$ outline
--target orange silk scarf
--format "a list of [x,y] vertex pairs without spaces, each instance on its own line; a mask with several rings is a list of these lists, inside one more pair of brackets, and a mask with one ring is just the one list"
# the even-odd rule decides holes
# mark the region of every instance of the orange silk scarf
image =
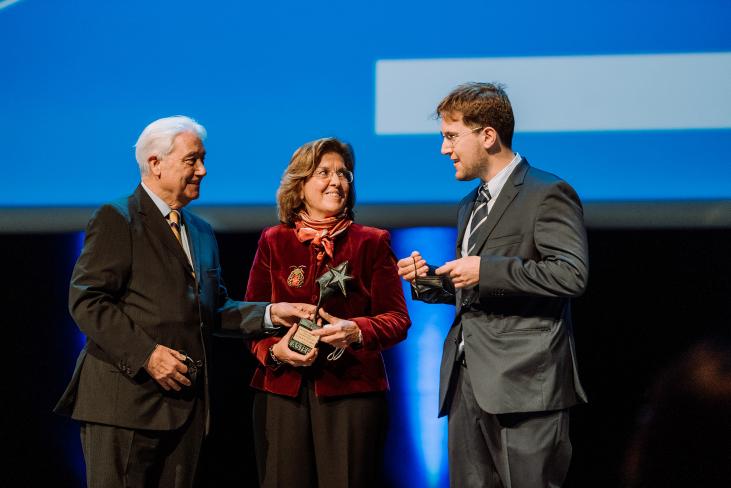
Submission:
[[347,217],[346,211],[337,216],[323,219],[312,219],[306,212],[302,211],[298,214],[299,218],[295,223],[295,232],[297,237],[300,242],[306,242],[312,240],[311,244],[317,252],[317,261],[323,261],[325,253],[333,260],[334,248],[334,238],[343,232],[351,225],[353,221]]

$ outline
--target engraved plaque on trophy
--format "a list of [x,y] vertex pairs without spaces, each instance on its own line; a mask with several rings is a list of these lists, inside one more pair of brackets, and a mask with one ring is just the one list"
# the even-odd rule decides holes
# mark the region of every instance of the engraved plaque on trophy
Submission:
[[347,274],[348,261],[345,261],[334,267],[327,266],[329,270],[317,279],[320,291],[319,296],[314,315],[315,321],[305,319],[301,319],[298,324],[298,329],[290,339],[288,345],[290,349],[304,355],[310,352],[312,348],[316,347],[319,337],[313,335],[311,331],[321,328],[316,322],[319,310],[321,305],[325,299],[340,291],[345,296],[347,296],[345,282],[353,278]]

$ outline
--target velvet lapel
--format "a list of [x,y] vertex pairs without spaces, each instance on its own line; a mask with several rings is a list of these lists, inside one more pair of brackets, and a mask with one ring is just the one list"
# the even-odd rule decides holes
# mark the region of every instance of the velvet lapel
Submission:
[[478,240],[476,242],[474,254],[479,255],[486,241],[506,210],[520,190],[529,166],[527,160],[522,158],[505,184],[499,194],[489,213],[486,221],[478,230]]
[[181,245],[177,240],[162,214],[155,204],[140,184],[134,193],[139,203],[139,211],[144,226],[148,229],[149,233],[161,243],[179,260],[186,270],[190,271],[190,264],[186,255]]
[[481,181],[480,184],[467,195],[463,200],[459,210],[458,219],[458,233],[456,253],[457,258],[461,257],[462,240],[463,240],[472,210],[476,198],[477,192],[482,183]]

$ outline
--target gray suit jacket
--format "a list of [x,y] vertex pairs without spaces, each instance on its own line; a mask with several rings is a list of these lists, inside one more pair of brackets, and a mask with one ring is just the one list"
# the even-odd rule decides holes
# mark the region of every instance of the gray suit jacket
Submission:
[[[464,331],[466,365],[477,402],[483,410],[494,414],[556,410],[587,400],[578,378],[569,300],[583,293],[588,279],[588,250],[581,203],[573,188],[556,176],[531,167],[524,158],[515,169],[498,196],[481,231],[483,239],[474,250],[481,258],[479,285],[472,290],[455,290],[447,283],[442,287],[417,286],[413,291],[414,298],[433,303],[451,303],[456,305],[456,317],[445,339],[440,374],[440,417],[449,413],[451,387],[460,332]],[[457,258],[476,194],[476,188],[460,202],[458,221]]]
[[[88,224],[83,249],[74,269],[70,285],[69,310],[88,341],[80,354],[71,382],[54,410],[58,413],[68,415],[78,420],[136,429],[170,430],[180,427],[188,417],[195,401],[207,397],[208,345],[211,332],[220,327],[234,330],[245,336],[263,335],[263,318],[266,304],[235,302],[229,299],[222,281],[217,244],[212,229],[206,222],[184,209],[182,213],[189,239],[195,276],[185,253],[158,209],[142,187],[138,187],[131,197],[105,205],[98,209]],[[202,387],[166,392],[147,374],[144,366],[157,343],[184,352],[202,363],[197,380]]]

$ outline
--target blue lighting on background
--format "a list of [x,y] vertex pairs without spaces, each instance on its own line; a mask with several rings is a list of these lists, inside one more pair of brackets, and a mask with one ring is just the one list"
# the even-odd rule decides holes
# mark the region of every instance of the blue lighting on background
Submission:
[[[78,439],[78,429],[74,425],[73,436],[68,437],[66,445],[74,447],[67,450],[69,458],[69,466],[72,466],[78,480],[84,484],[86,479],[86,472],[82,449]],[[74,364],[79,353],[86,343],[86,337],[80,330],[70,316],[67,328],[73,337],[72,342],[74,349],[69,351],[68,358],[68,364]],[[85,236],[85,232],[76,232],[72,239],[73,244],[68,252],[69,268],[72,269],[78,258],[83,247]]]
[[[76,233],[74,254],[71,256],[73,260],[72,262],[75,264],[79,256],[83,247],[85,238],[85,231]],[[76,327],[76,342],[77,348],[74,352],[77,356],[86,343],[86,338],[84,334]]]
[[[484,15],[460,16],[458,42],[447,42],[433,30],[444,21],[444,2],[436,0],[393,2],[212,2],[148,1],[106,2],[79,0],[73,2],[25,1],[0,10],[0,132],[3,138],[3,159],[12,170],[3,175],[0,209],[17,207],[97,205],[114,195],[125,195],[140,177],[132,148],[143,127],[160,116],[190,114],[208,128],[206,181],[199,205],[273,205],[281,173],[295,149],[308,140],[335,135],[354,145],[358,163],[358,199],[361,204],[459,201],[465,191],[447,160],[439,154],[438,123],[428,117],[452,85],[481,75],[449,70],[456,79],[446,85],[432,78],[403,76],[396,86],[440,86],[426,106],[413,107],[398,99],[388,105],[398,114],[434,123],[431,134],[401,133],[383,136],[376,133],[377,97],[395,85],[376,86],[376,65],[382,61],[576,57],[619,55],[675,55],[731,52],[728,0],[651,0],[644,2],[549,2],[534,0],[474,5],[503,19],[519,19],[524,28],[518,36],[514,22],[493,22],[491,36],[511,42],[485,43]],[[618,112],[632,129],[517,133],[514,147],[534,163],[569,180],[584,200],[685,199],[731,198],[731,169],[726,156],[731,150],[731,130],[724,121],[696,130],[689,120],[714,115],[709,111],[700,112],[682,96],[671,97],[673,120],[688,112],[689,125],[667,130],[651,125],[632,125],[645,114],[640,104],[633,113]],[[383,177],[385,167],[417,168],[422,182],[440,181],[424,192],[424,184],[405,185],[398,179]],[[614,76],[593,87],[585,102],[589,112],[617,90]],[[729,86],[727,65],[720,63],[717,74],[678,72],[678,77],[710,77],[712,86]],[[144,73],[160,73],[162,67],[185,70],[185,75],[151,81]],[[175,50],[182,26],[195,26],[195,41]],[[640,87],[652,86],[652,79],[639,72],[616,71],[616,77],[626,73]],[[632,177],[615,184],[617,160],[632,167]],[[57,151],[82,135],[84,151]],[[508,95],[520,100],[521,83],[508,83]],[[250,138],[261,150],[252,155],[245,142]],[[718,111],[723,111],[729,100],[719,96]],[[148,19],[161,19],[151,31]],[[96,164],[100,153],[109,164]]]
[[[400,410],[393,414],[403,421],[393,423],[392,430],[397,429],[402,436],[398,462],[391,460],[387,462],[391,477],[400,486],[448,487],[447,454],[447,427],[446,418],[437,419],[438,407],[439,370],[443,342],[454,315],[454,307],[446,305],[430,305],[411,300],[410,286],[404,282],[404,291],[412,323],[407,340],[393,350],[393,362],[399,366],[388,371],[392,378],[398,377],[398,381],[392,381],[392,395],[398,398]],[[454,247],[456,239],[456,228],[405,228],[392,231],[392,245],[397,258],[408,256],[414,250],[418,250],[430,264],[438,265],[454,258]],[[396,382],[400,390],[396,391]]]

